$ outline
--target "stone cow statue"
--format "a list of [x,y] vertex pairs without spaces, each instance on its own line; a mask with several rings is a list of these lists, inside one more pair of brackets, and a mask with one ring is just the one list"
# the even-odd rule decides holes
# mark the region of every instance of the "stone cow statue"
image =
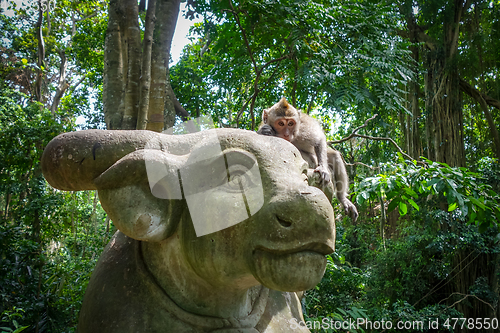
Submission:
[[307,165],[296,148],[285,140],[236,129],[218,129],[183,135],[169,135],[146,131],[112,131],[90,130],[62,134],[52,140],[46,148],[42,158],[42,169],[45,177],[53,187],[63,190],[97,190],[103,207],[119,230],[106,247],[91,277],[80,314],[78,333],[187,332],[252,333],[261,332],[309,332],[306,327],[297,325],[303,319],[298,292],[312,288],[320,281],[325,271],[326,255],[334,251],[335,231],[333,208],[324,193],[307,183]]

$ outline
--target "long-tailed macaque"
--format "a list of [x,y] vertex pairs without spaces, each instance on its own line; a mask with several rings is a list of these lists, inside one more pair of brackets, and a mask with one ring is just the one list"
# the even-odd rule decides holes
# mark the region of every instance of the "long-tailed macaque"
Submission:
[[291,142],[300,152],[311,168],[315,168],[315,171],[320,173],[322,184],[326,185],[331,180],[332,180],[337,198],[342,205],[346,213],[355,221],[358,216],[357,210],[353,203],[347,198],[348,185],[349,181],[344,163],[341,155],[338,151],[327,147],[326,137],[318,121],[306,114],[298,111],[283,98],[279,102],[270,108],[263,111],[262,118],[262,122],[259,127],[258,133],[264,135],[277,136]]

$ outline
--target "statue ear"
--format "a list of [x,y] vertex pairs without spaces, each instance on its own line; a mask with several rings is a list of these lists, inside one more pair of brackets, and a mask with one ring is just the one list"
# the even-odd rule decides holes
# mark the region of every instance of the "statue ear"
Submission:
[[98,191],[102,206],[119,230],[131,238],[147,241],[160,241],[169,237],[175,232],[182,213],[186,206],[182,196],[179,180],[179,170],[184,164],[187,157],[169,154],[160,150],[144,149],[130,153],[119,160],[93,181]]
[[153,196],[162,199],[182,199],[181,187],[179,175],[179,170],[183,167],[188,155],[180,156],[171,154],[155,149],[141,149],[133,152],[123,157],[92,181],[98,190],[116,188],[138,183],[148,182]]

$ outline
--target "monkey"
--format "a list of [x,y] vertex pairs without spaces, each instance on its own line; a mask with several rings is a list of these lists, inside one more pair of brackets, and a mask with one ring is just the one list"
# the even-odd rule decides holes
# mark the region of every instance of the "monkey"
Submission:
[[343,207],[346,214],[356,221],[358,214],[356,207],[347,197],[348,184],[349,180],[342,156],[337,150],[327,147],[326,137],[319,122],[305,113],[300,112],[287,102],[286,98],[282,98],[281,100],[270,108],[263,110],[262,116],[262,120],[257,133],[262,135],[273,136],[277,136],[290,142],[300,151],[302,156],[315,171],[320,173],[320,177],[323,185],[325,185],[332,180],[337,198]]
[[304,113],[298,111],[283,98],[279,102],[270,108],[263,111],[262,118],[262,122],[259,128],[258,134],[268,134],[273,133],[269,128],[265,126],[267,123],[276,132],[277,136],[290,142],[300,150],[302,154],[307,156],[307,160],[311,161],[315,165],[315,171],[319,173],[324,184],[330,182],[330,174],[328,169],[326,137],[319,123],[313,118]]

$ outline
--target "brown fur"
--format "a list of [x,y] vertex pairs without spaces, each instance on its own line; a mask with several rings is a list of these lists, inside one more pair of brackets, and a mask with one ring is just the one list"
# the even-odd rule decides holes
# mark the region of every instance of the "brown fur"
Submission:
[[277,117],[293,117],[297,116],[297,111],[294,107],[289,104],[285,98],[282,98],[278,103],[274,105],[269,109],[265,110],[268,114],[272,113]]
[[[310,167],[320,173],[324,185],[332,180],[336,191],[336,196],[344,208],[346,212],[355,221],[358,215],[357,209],[347,197],[347,192],[349,180],[341,154],[337,151],[327,147],[326,141],[326,137],[319,122],[305,113],[300,112],[287,102],[285,98],[283,98],[270,108],[263,111],[262,118],[262,122],[259,127],[258,134],[277,136],[289,140],[301,153],[304,159],[308,162]],[[291,119],[295,121],[295,126],[286,128],[277,128],[274,126],[279,119],[287,120]]]

